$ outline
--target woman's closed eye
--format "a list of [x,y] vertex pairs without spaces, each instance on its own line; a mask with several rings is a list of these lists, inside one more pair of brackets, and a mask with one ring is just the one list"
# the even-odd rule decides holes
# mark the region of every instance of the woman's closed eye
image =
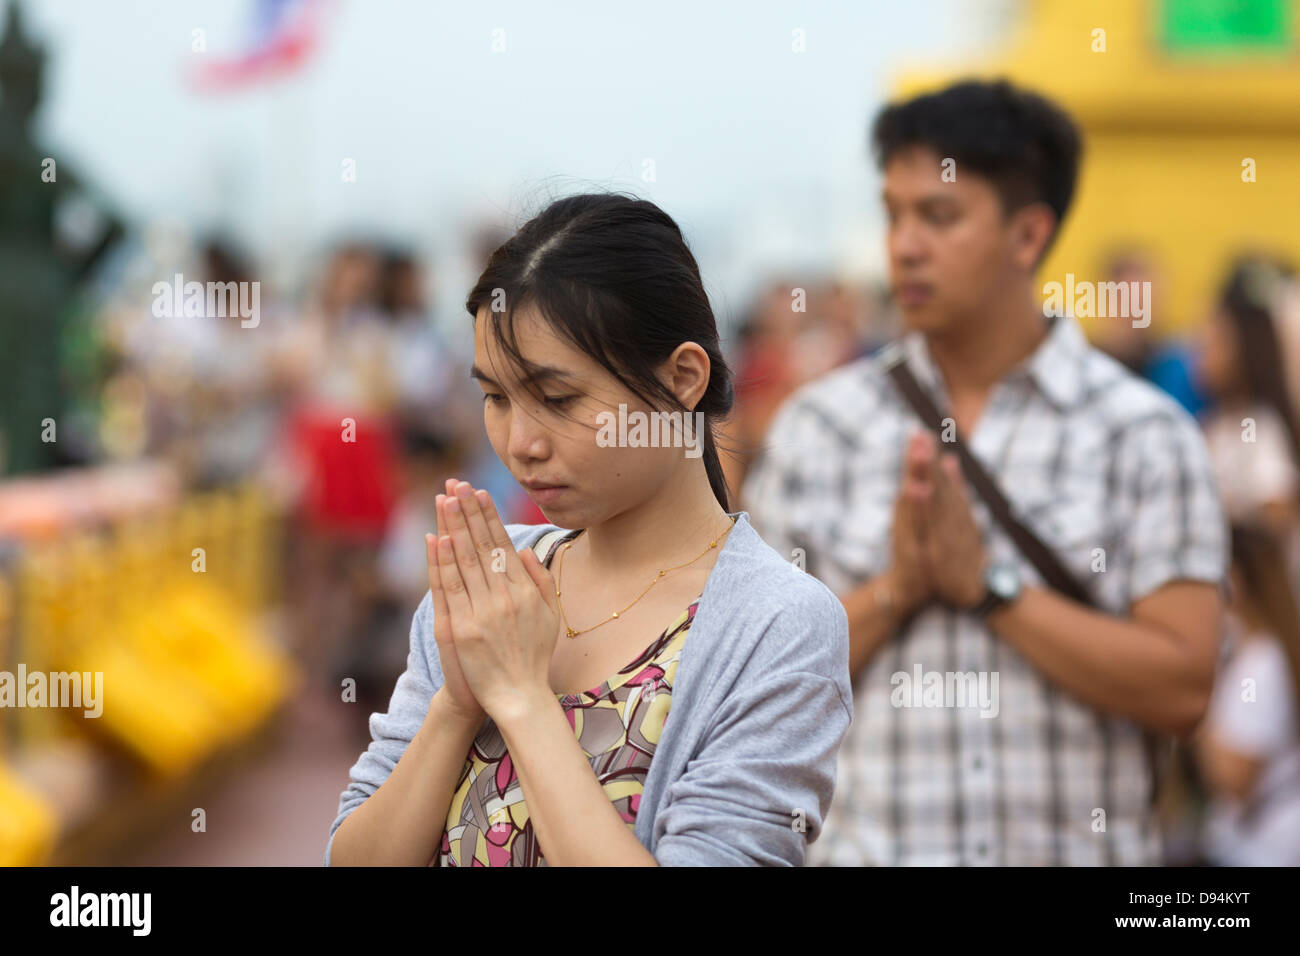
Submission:
[[[580,396],[575,395],[568,395],[564,396],[545,396],[545,402],[548,406],[555,407],[565,407]],[[500,404],[506,401],[506,397],[498,393],[485,393],[483,397],[485,403],[494,404]]]

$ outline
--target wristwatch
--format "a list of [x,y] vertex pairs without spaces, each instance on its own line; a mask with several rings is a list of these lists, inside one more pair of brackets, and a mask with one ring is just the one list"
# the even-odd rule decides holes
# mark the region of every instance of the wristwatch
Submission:
[[985,595],[981,601],[971,609],[972,613],[982,618],[994,609],[1010,604],[1019,597],[1022,587],[1022,583],[1018,567],[1013,562],[994,562],[987,564],[984,573]]

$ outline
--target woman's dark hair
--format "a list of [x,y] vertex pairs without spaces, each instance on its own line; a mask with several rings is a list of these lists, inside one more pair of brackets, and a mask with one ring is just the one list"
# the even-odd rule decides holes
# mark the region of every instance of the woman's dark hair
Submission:
[[1237,344],[1237,385],[1242,398],[1253,404],[1262,404],[1276,412],[1284,424],[1293,460],[1300,467],[1300,433],[1291,401],[1283,355],[1273,313],[1274,308],[1272,292],[1289,271],[1280,264],[1263,258],[1247,257],[1236,261],[1220,292],[1219,307],[1231,324]]
[[[731,372],[722,354],[716,322],[695,260],[674,220],[652,202],[619,194],[582,194],[555,200],[495,250],[465,303],[471,317],[487,307],[492,332],[525,383],[533,370],[518,348],[514,330],[514,311],[532,305],[556,334],[594,359],[651,408],[704,414],[703,457],[710,484],[719,503],[730,512],[729,496],[713,425],[728,416],[734,401]],[[686,409],[654,373],[680,344],[695,341],[709,356],[711,377],[696,409]]]
[[1292,588],[1285,544],[1277,533],[1256,525],[1234,524],[1231,529],[1232,561],[1237,570],[1245,593],[1240,596],[1255,615],[1261,618],[1270,633],[1283,647],[1288,664],[1295,698],[1300,701],[1300,610],[1297,606]]
[[1004,81],[964,80],[941,90],[887,105],[876,117],[870,135],[877,164],[882,170],[898,151],[921,145],[990,181],[1001,198],[1004,213],[1010,213],[1031,202],[1044,202],[1056,215],[1055,240],[1073,198],[1083,148],[1081,132],[1067,112],[1047,98]]

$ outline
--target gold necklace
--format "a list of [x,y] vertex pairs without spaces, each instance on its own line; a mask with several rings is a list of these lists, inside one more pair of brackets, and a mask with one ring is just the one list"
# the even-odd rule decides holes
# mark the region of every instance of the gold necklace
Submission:
[[736,517],[731,517],[731,524],[723,534],[712,541],[699,555],[685,563],[671,568],[659,571],[654,579],[631,604],[619,611],[614,612],[604,620],[588,628],[578,631],[569,626],[562,607],[560,581],[562,573],[562,563],[563,555],[572,545],[572,541],[565,543],[557,561],[556,588],[557,607],[566,630],[566,636],[571,639],[596,628],[617,618],[633,606],[656,584],[670,571],[679,569],[693,563],[717,546],[718,542],[729,533],[736,523]]

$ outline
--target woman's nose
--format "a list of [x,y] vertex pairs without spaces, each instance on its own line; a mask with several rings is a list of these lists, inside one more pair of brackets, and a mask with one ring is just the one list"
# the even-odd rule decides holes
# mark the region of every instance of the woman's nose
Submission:
[[549,447],[544,427],[531,415],[526,412],[516,411],[511,416],[508,448],[511,455],[521,460],[544,458]]

